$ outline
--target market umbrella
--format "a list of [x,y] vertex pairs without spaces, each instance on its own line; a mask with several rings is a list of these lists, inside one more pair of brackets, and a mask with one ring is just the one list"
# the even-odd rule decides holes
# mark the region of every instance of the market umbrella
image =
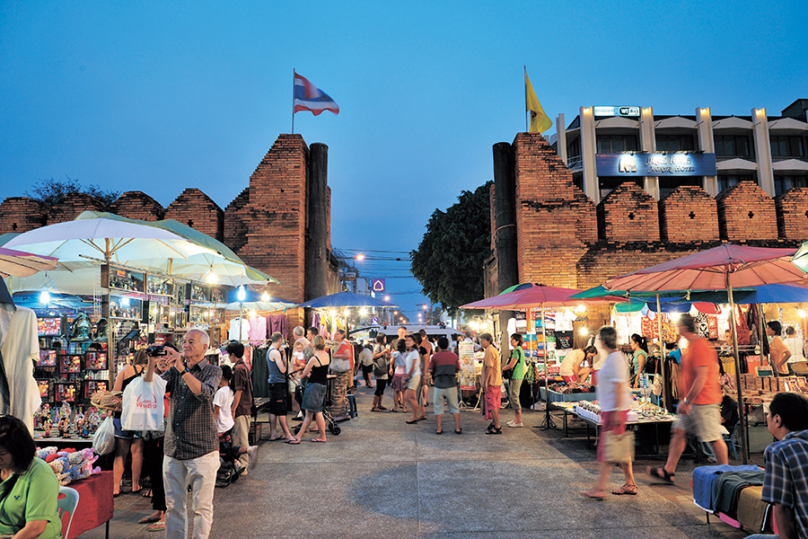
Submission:
[[459,308],[472,309],[515,310],[528,309],[541,309],[545,374],[546,408],[545,418],[539,428],[548,429],[556,427],[550,415],[549,388],[546,384],[548,376],[547,342],[545,312],[547,308],[576,305],[583,302],[579,299],[573,299],[572,296],[579,294],[580,290],[548,286],[534,283],[525,283],[514,286],[512,291],[464,305]]
[[[731,324],[735,364],[740,423],[744,424],[743,398],[740,381],[740,367],[735,320],[733,289],[799,281],[805,278],[805,273],[790,261],[795,249],[774,249],[724,244],[717,247],[611,279],[605,283],[605,288],[612,290],[649,292],[699,290],[726,290],[731,312]],[[742,435],[741,440],[744,464],[747,460],[746,437]]]
[[145,257],[139,261],[139,267],[146,266],[151,269],[157,269],[162,273],[190,280],[205,282],[213,281],[232,286],[238,286],[246,284],[255,284],[278,283],[278,281],[265,273],[249,266],[225,244],[189,226],[172,219],[156,221],[139,221],[104,212],[84,212],[76,219],[96,219],[100,218],[143,225],[171,232],[203,249],[197,253],[179,257],[175,256],[163,257]]
[[41,271],[56,269],[58,260],[56,258],[29,253],[6,248],[0,246],[0,276],[5,277],[13,276],[16,277],[23,277],[31,275]]
[[392,304],[368,295],[360,294],[345,291],[339,293],[328,295],[313,299],[298,305],[301,308],[329,308],[352,307],[397,307]]
[[251,310],[268,312],[282,310],[296,306],[296,304],[283,299],[270,297],[268,293],[264,292],[260,293],[244,287],[239,288],[228,292],[226,310],[233,311]]
[[193,243],[170,231],[142,224],[107,218],[96,218],[84,219],[80,216],[77,220],[49,225],[20,234],[7,242],[4,247],[20,249],[34,253],[58,258],[60,263],[100,259],[104,261],[139,267],[136,262],[140,260],[149,259],[183,258],[205,252],[211,253],[209,249]]

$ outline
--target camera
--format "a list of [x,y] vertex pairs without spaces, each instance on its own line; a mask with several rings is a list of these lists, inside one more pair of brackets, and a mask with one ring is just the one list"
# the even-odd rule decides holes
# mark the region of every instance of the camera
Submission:
[[151,357],[155,357],[166,356],[167,354],[166,350],[164,345],[150,345],[146,350],[147,356]]

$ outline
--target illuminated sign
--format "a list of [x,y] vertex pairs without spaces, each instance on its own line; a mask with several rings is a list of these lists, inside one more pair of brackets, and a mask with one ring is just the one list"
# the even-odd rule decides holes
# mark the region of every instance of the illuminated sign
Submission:
[[640,107],[632,106],[593,106],[594,117],[611,117],[615,116],[624,117],[640,117]]
[[385,279],[371,279],[371,291],[378,293],[383,293],[385,290]]
[[643,177],[666,176],[716,176],[716,162],[714,153],[697,153],[677,152],[675,153],[640,153],[600,154],[596,155],[596,168],[598,176],[632,176]]

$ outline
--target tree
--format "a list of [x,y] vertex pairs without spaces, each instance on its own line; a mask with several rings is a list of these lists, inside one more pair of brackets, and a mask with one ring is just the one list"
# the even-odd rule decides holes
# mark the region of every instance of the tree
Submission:
[[105,191],[93,184],[86,186],[81,185],[78,180],[67,177],[67,180],[56,180],[52,178],[47,180],[41,180],[35,183],[30,193],[26,191],[25,195],[31,198],[52,206],[56,204],[66,196],[79,193],[83,193],[93,197],[104,203],[106,206],[110,206],[120,195],[120,191]]
[[410,253],[412,273],[422,286],[422,291],[434,303],[438,303],[454,318],[459,306],[482,298],[484,294],[484,262],[490,255],[490,220],[489,193],[491,182],[489,181],[472,192],[463,190],[457,202],[444,212],[436,208],[427,225],[427,230],[418,248]]

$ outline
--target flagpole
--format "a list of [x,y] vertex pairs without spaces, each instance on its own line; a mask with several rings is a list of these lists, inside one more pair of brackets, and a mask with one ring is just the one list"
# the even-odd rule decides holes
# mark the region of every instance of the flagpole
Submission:
[[527,109],[527,83],[526,66],[523,66],[524,70],[525,79],[524,80],[525,96],[525,100],[526,108],[525,115],[526,127],[525,132],[529,132],[528,116],[529,112]]
[[294,109],[295,89],[295,70],[293,67],[293,97],[292,118],[292,127],[291,134],[294,134],[294,123],[295,113]]

